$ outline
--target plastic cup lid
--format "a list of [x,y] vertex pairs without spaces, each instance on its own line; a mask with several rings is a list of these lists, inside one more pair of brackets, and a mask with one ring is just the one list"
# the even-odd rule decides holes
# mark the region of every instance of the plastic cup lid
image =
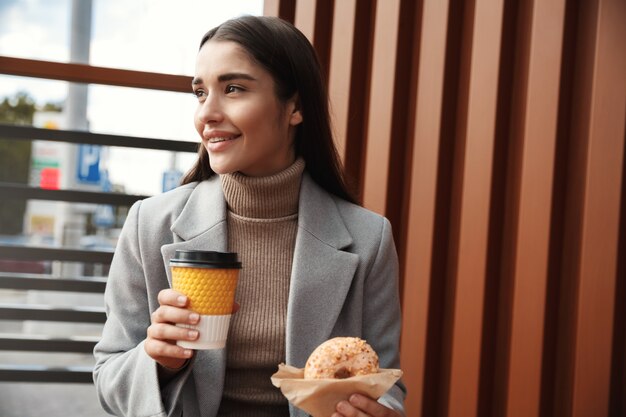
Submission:
[[241,262],[238,261],[237,253],[231,252],[203,251],[195,250],[176,250],[174,258],[170,259],[170,263],[175,265],[190,264],[193,266],[216,268],[241,268]]

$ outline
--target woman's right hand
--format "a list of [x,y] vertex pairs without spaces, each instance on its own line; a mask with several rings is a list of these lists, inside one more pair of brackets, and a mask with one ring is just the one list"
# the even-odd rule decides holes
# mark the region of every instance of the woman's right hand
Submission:
[[145,352],[158,363],[166,368],[175,369],[181,368],[189,358],[193,357],[193,351],[176,345],[177,340],[196,340],[199,331],[175,326],[177,323],[186,324],[197,324],[200,318],[198,314],[186,308],[189,301],[186,296],[172,289],[164,289],[158,293],[159,308],[151,314],[151,324],[147,330],[147,337],[144,344]]

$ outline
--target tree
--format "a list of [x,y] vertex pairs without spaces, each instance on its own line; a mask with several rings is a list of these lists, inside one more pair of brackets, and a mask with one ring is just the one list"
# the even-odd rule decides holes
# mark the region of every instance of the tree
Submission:
[[[7,138],[0,138],[0,182],[7,182],[27,184],[29,179],[31,151],[31,141],[20,140]],[[32,125],[36,106],[34,99],[27,92],[19,92],[13,97],[5,97],[0,104],[0,123],[19,125]],[[20,234],[23,230],[23,218],[26,206],[25,200],[3,198],[0,208],[0,234]]]
[[0,104],[0,122],[4,123],[26,125],[32,125],[34,114],[36,110],[36,106],[34,100],[25,92],[18,92],[13,98],[5,97]]

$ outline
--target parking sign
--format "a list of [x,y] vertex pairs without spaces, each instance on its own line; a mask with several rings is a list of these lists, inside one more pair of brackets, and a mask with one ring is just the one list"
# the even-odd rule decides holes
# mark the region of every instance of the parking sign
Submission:
[[77,178],[78,182],[86,184],[99,184],[101,180],[100,171],[100,153],[101,149],[99,145],[80,144],[79,148],[77,166]]

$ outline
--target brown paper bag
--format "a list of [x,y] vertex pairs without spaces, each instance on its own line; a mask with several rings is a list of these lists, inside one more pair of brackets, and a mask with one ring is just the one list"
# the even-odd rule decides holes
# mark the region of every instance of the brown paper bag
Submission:
[[376,399],[383,395],[402,375],[402,371],[398,369],[382,369],[376,374],[357,376],[344,379],[304,379],[304,370],[280,363],[277,371],[271,378],[273,385],[280,388],[285,397],[294,405],[315,417],[329,417],[335,410],[336,404],[342,400],[348,400],[349,396],[355,393],[361,393]]

